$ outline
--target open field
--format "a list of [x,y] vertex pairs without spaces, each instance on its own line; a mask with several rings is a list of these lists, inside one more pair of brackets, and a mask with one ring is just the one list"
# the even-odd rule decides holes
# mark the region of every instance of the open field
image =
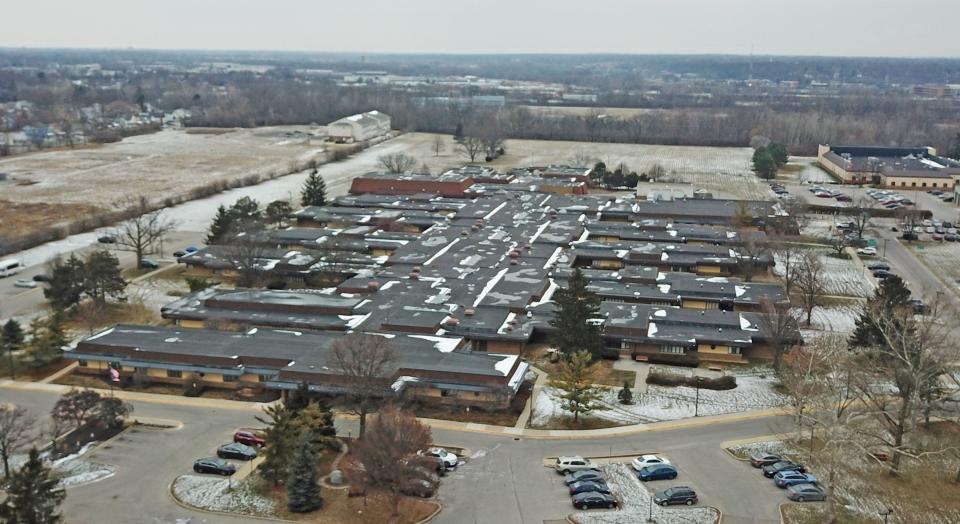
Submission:
[[960,258],[960,244],[949,242],[945,242],[939,243],[934,242],[925,244],[922,250],[914,250],[914,252],[932,272],[936,274],[940,279],[953,286],[960,286],[960,267],[957,263]]
[[268,176],[290,170],[292,166],[315,158],[322,159],[324,151],[322,138],[308,138],[306,134],[287,134],[297,131],[305,132],[316,131],[305,127],[284,127],[280,128],[238,129],[222,133],[194,133],[181,130],[167,130],[152,134],[136,136],[103,147],[33,153],[0,160],[0,171],[7,173],[11,180],[3,186],[4,196],[12,201],[55,204],[70,203],[94,204],[106,208],[117,200],[143,195],[155,201],[187,192],[192,188],[223,180],[232,180],[254,175]]

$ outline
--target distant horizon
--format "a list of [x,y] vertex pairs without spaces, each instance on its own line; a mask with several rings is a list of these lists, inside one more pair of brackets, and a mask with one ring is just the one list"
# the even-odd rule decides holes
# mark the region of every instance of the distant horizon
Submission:
[[395,54],[510,55],[514,54],[687,55],[949,59],[960,58],[960,40],[954,39],[950,21],[960,18],[960,3],[943,0],[915,0],[909,4],[887,0],[809,0],[801,4],[763,0],[674,0],[670,2],[638,2],[634,0],[595,0],[587,8],[572,0],[366,0],[361,6],[301,0],[276,0],[269,5],[253,0],[234,0],[227,4],[205,0],[171,0],[151,7],[120,0],[89,0],[81,4],[64,0],[41,2],[17,2],[5,10],[4,32],[0,33],[0,47],[15,48],[189,51],[187,50]]
[[796,58],[813,59],[820,58],[843,59],[882,59],[905,60],[960,60],[960,56],[916,55],[853,55],[831,54],[814,55],[810,54],[755,54],[692,52],[673,52],[651,53],[603,51],[579,52],[534,52],[512,51],[482,52],[390,51],[356,51],[344,50],[332,51],[297,49],[208,48],[184,48],[85,46],[10,46],[0,45],[0,52],[13,51],[93,51],[116,52],[200,53],[267,53],[329,56],[348,55],[360,57],[383,56],[477,56],[572,56],[671,57],[722,57],[745,58]]

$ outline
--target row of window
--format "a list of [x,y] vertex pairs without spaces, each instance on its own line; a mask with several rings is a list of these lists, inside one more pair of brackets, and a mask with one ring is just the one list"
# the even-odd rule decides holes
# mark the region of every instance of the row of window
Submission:
[[[171,378],[183,378],[183,371],[180,370],[166,369],[166,377]],[[222,378],[223,382],[234,382],[238,381],[238,377],[233,375],[223,375]],[[135,373],[140,374],[147,374],[150,368],[142,367],[135,367]],[[272,375],[258,375],[258,380],[261,382],[265,382],[272,379]],[[88,361],[84,360],[78,360],[78,367],[88,367],[89,365]],[[197,373],[202,378],[206,375],[203,373]]]
[[[661,353],[674,354],[682,355],[686,353],[686,347],[678,345],[663,345],[659,347]],[[728,354],[741,355],[741,347],[728,347]],[[716,345],[710,345],[710,349],[716,349]]]
[[[933,181],[929,187],[935,188],[940,187],[944,188],[948,188],[953,187],[953,182],[945,182],[941,185]],[[898,187],[897,181],[890,181],[890,187]],[[902,181],[899,185],[899,187],[907,187],[907,181]],[[913,181],[915,182],[910,182],[910,187],[917,187],[917,182]],[[926,182],[921,182],[920,187],[928,187]]]

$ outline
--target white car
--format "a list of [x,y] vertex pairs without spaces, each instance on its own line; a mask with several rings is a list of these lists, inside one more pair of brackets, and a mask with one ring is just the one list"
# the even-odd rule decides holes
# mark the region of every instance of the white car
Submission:
[[20,288],[35,288],[39,285],[35,281],[28,279],[19,279],[14,282],[14,286]]
[[440,458],[447,469],[453,468],[457,466],[459,462],[459,458],[454,454],[442,448],[435,447],[427,450],[418,452],[418,454]]
[[597,468],[591,461],[580,456],[561,456],[557,458],[555,465],[555,470],[564,475],[577,471]]
[[876,248],[872,247],[864,247],[866,248],[861,248],[857,250],[857,253],[861,255],[874,256],[878,253],[877,252]]
[[632,467],[639,472],[643,467],[661,464],[670,464],[670,460],[654,455],[642,455],[632,460]]

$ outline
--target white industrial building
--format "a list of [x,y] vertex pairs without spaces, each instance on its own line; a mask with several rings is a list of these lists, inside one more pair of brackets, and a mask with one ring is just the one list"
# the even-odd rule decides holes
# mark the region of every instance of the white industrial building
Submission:
[[327,127],[328,136],[330,140],[340,143],[365,141],[389,133],[391,129],[391,117],[383,113],[375,110],[364,113],[348,116],[330,123]]

